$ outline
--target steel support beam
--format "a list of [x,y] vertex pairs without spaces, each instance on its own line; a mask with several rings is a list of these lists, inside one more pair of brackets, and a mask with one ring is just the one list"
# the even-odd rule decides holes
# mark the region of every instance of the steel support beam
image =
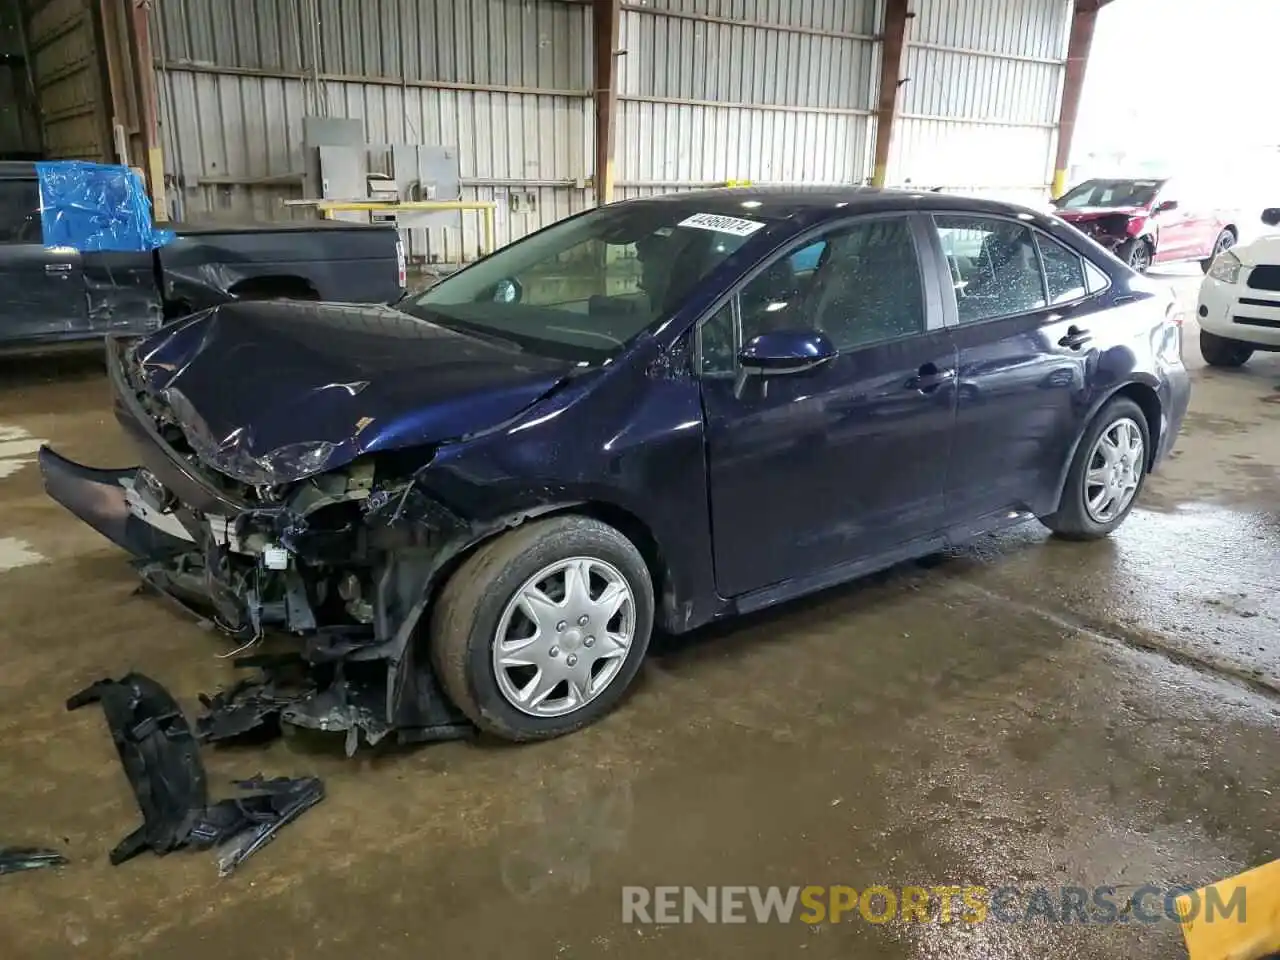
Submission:
[[904,81],[901,74],[907,22],[913,15],[908,8],[909,0],[886,0],[884,26],[881,36],[881,67],[876,129],[874,164],[872,183],[876,186],[885,186],[893,130],[897,114],[897,92]]
[[595,105],[595,164],[594,183],[598,206],[612,202],[615,176],[614,161],[617,96],[617,57],[622,54],[618,49],[621,12],[621,0],[596,0],[593,7],[594,81]]
[[1096,22],[1098,10],[1108,0],[1075,0],[1072,19],[1058,123],[1058,133],[1051,195],[1056,198],[1066,192],[1069,161],[1079,108]]

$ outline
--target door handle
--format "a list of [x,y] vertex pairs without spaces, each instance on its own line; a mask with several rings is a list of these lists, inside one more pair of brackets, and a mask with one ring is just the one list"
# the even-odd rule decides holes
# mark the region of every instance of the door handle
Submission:
[[935,391],[944,384],[956,380],[956,369],[939,369],[934,363],[926,363],[919,368],[916,376],[910,378],[905,385],[907,389],[914,389],[923,394],[928,394]]
[[1058,341],[1058,345],[1062,347],[1074,350],[1079,349],[1092,340],[1090,332],[1072,325],[1068,329],[1067,333]]
[[63,263],[52,263],[44,265],[44,271],[48,274],[59,274],[64,275],[70,273],[73,268],[73,264]]

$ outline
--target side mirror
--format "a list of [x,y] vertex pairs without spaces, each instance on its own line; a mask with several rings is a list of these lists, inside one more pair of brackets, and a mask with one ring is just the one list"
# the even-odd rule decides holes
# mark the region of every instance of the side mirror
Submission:
[[1261,220],[1264,225],[1275,227],[1280,225],[1280,208],[1265,208],[1261,215]]
[[735,394],[739,396],[748,376],[766,377],[806,372],[835,358],[839,353],[826,334],[813,330],[785,330],[761,334],[746,344],[738,354],[739,373],[735,387]]
[[1157,215],[1165,212],[1176,211],[1179,206],[1178,201],[1166,200],[1157,204],[1153,211],[1153,215]]

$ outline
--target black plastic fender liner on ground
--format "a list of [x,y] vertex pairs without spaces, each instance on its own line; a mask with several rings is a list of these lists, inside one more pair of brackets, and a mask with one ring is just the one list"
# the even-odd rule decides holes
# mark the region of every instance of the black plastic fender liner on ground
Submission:
[[160,856],[182,846],[208,806],[207,780],[195,736],[176,701],[162,685],[145,675],[131,672],[119,680],[102,679],[67,700],[67,710],[75,710],[92,703],[101,703],[113,740],[143,816],[143,824],[111,850],[110,862],[119,865],[149,848]]
[[323,784],[317,777],[264,779],[260,776],[236,783],[237,788],[254,793],[209,804],[206,774],[200,757],[197,739],[176,701],[160,683],[142,674],[130,673],[119,680],[101,680],[67,700],[69,711],[91,703],[101,702],[112,737],[144,818],[144,824],[119,843],[109,856],[115,866],[150,848],[158,856],[186,846],[219,848],[219,875],[226,876],[244,860],[272,840],[278,831],[324,798]]

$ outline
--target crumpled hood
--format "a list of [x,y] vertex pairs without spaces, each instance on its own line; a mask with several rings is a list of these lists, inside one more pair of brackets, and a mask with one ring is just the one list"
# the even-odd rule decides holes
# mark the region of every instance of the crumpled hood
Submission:
[[1100,219],[1108,216],[1119,215],[1129,217],[1148,215],[1148,211],[1140,207],[1128,206],[1124,207],[1092,207],[1078,208],[1067,210],[1059,209],[1055,211],[1056,215],[1067,222],[1079,222]]
[[162,329],[139,345],[136,354],[145,388],[167,403],[193,449],[207,465],[250,484],[286,483],[339,466],[364,453],[437,443],[481,431],[509,420],[555,386],[572,369],[570,362],[532,356],[507,345],[454,332],[385,306],[270,301],[231,303],[198,313]]

